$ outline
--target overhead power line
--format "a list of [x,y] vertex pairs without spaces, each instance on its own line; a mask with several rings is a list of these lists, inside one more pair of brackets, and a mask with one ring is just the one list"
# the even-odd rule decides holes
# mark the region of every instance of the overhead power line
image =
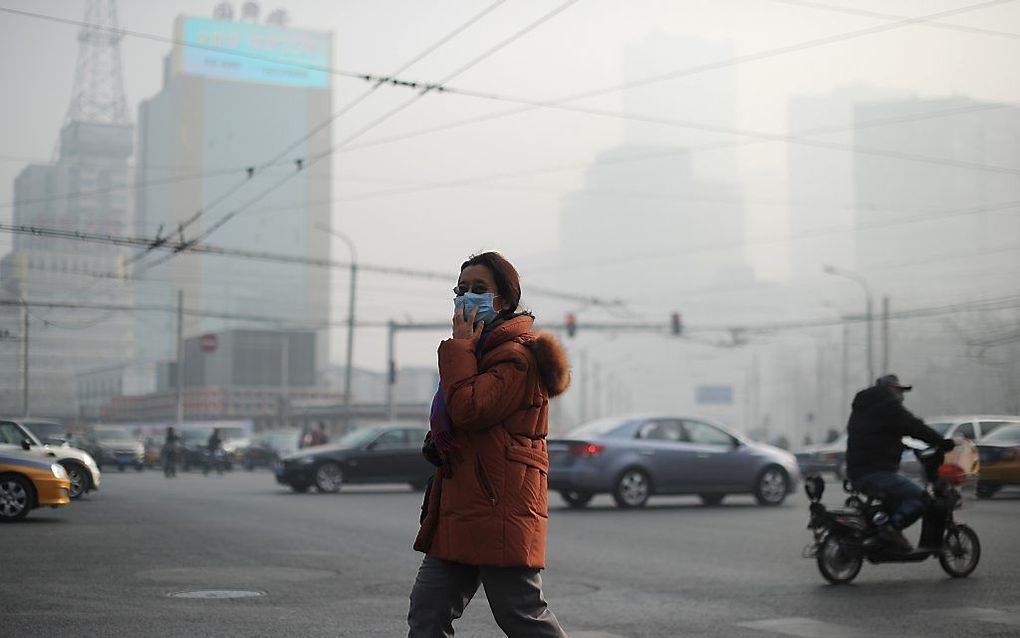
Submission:
[[[580,0],[568,0],[498,43],[443,78],[435,84],[443,85],[501,50],[578,2]],[[333,145],[325,152],[307,159],[304,167],[309,167],[334,153],[338,149],[348,144],[413,104],[430,92],[430,89],[424,89],[415,96],[373,120],[338,143]],[[292,173],[274,183],[233,210],[223,215],[189,243],[193,244],[203,241],[240,213],[283,185],[296,175]],[[176,252],[170,253],[153,263],[149,267],[156,266],[173,258]]]
[[[221,247],[184,241],[163,241],[153,249],[175,253],[191,253],[247,259],[287,264],[295,264],[326,268],[350,269],[353,265],[346,261],[298,256],[267,252]],[[128,247],[151,247],[154,242],[148,238],[85,232],[51,228],[0,223],[0,232]],[[356,264],[359,271],[395,276],[446,281],[455,281],[455,275],[450,273],[362,263]],[[617,307],[623,304],[617,300],[606,300],[598,297],[567,293],[530,285],[527,291],[531,294],[573,301],[595,306]]]
[[377,140],[371,140],[362,144],[350,147],[347,151],[352,151],[411,138],[417,136],[505,118],[543,108],[600,96],[649,85],[781,56],[801,51],[919,24],[929,21],[1009,3],[1015,0],[994,0],[947,11],[938,12],[915,18],[906,18],[891,24],[850,31],[765,50],[749,54],[740,55],[704,64],[686,67],[641,79],[570,94],[497,112],[464,119],[439,126]]
[[[839,6],[803,0],[770,0],[776,3],[834,13],[895,21],[907,20],[909,17],[901,15],[874,11],[846,6]],[[1002,38],[1014,40],[1020,40],[1020,34],[1009,32],[952,23],[941,22],[934,20],[927,20],[918,24],[922,26],[965,33]]]
[[[823,327],[832,327],[869,321],[866,315],[847,315],[839,317],[828,317],[815,319],[739,324],[709,324],[684,326],[684,333],[725,333],[733,335],[745,335],[764,334]],[[890,320],[904,320],[936,317],[962,313],[987,312],[1020,308],[1020,294],[1000,297],[933,306],[923,306],[889,313]],[[25,300],[0,300],[0,306],[8,306],[36,308],[56,308],[74,310],[100,310],[118,312],[154,312],[177,313],[179,308],[171,305],[143,304],[132,305],[124,304],[81,303]],[[310,329],[346,326],[346,321],[303,324],[287,317],[183,308],[184,315],[231,320],[257,322]],[[643,322],[620,322],[612,326],[620,331],[631,329],[647,330],[660,324],[663,332],[669,332],[669,325],[665,322],[658,324]],[[355,325],[364,328],[388,328],[393,325],[402,326],[388,321],[362,321]],[[440,329],[449,325],[445,320],[415,324],[434,329]],[[584,324],[579,323],[578,330],[583,332]]]

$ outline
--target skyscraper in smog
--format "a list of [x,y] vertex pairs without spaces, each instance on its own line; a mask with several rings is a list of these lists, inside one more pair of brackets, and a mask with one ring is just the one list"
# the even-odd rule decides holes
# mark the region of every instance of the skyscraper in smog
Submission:
[[[132,357],[131,284],[123,275],[124,249],[115,246],[36,235],[15,235],[12,249],[0,262],[0,391],[0,413],[70,418],[78,415],[75,375],[86,370],[119,364]],[[78,31],[79,51],[71,103],[59,134],[54,163],[31,163],[16,176],[12,222],[19,226],[119,236],[130,232],[132,207],[130,158],[133,148],[134,127],[129,119],[123,87],[115,1],[89,0],[86,4],[84,26]]]
[[[218,8],[216,19],[180,15],[175,22],[175,45],[163,61],[163,90],[139,105],[136,234],[155,239],[194,241],[229,248],[324,259],[330,257],[330,237],[317,227],[330,226],[332,74],[332,34],[287,27],[279,12],[260,24],[253,3],[248,3],[241,21],[231,20],[230,12]],[[237,316],[281,317],[276,327],[318,328],[317,366],[328,363],[329,271],[322,267],[189,253],[171,256],[156,249],[132,264],[139,302],[160,307],[175,306],[178,289],[184,292],[185,337],[239,326]],[[174,359],[176,350],[176,319],[172,313],[140,312],[136,316],[135,344],[138,361]],[[248,326],[270,328],[273,324],[259,323]]]

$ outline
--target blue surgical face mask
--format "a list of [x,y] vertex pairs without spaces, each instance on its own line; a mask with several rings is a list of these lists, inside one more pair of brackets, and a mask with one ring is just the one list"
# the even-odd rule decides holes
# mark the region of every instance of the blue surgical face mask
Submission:
[[493,301],[494,297],[493,293],[476,293],[468,292],[455,298],[455,311],[461,312],[464,317],[468,318],[477,306],[478,310],[476,320],[488,323],[495,319],[497,314],[493,306]]

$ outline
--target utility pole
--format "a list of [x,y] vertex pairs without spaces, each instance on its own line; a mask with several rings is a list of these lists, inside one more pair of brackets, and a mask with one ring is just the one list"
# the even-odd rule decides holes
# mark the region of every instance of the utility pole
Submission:
[[289,334],[285,331],[281,331],[281,386],[280,423],[281,427],[287,427],[289,423],[289,343]]
[[183,425],[184,415],[183,386],[184,384],[184,352],[183,329],[183,290],[178,290],[177,327],[176,344],[177,348],[176,377],[176,419],[177,433],[179,436]]
[[882,299],[882,375],[890,374],[890,297],[886,294]]
[[393,421],[396,419],[395,392],[396,376],[397,376],[395,356],[395,342],[396,326],[395,322],[391,320],[388,325],[387,356],[387,381],[386,404],[386,416],[388,420]]
[[874,366],[873,327],[874,320],[873,293],[866,279],[857,273],[827,265],[823,267],[824,273],[850,279],[860,285],[865,294],[866,300],[866,315],[865,319],[866,325],[866,354],[867,376],[866,385],[871,385],[876,378]]
[[352,408],[353,353],[355,324],[356,291],[358,268],[358,254],[353,241],[346,234],[324,225],[317,225],[318,228],[343,241],[349,249],[351,256],[349,291],[349,302],[347,324],[347,340],[344,391],[344,418],[343,427],[345,431],[350,427]]
[[579,398],[580,402],[580,407],[579,414],[581,424],[588,422],[588,373],[587,350],[580,351],[580,358],[581,378]]
[[30,405],[29,402],[29,341],[29,316],[27,302],[23,306],[23,355],[24,361],[22,387],[23,394],[22,401],[24,416],[29,416]]
[[844,319],[842,326],[842,368],[841,391],[840,396],[841,406],[844,410],[849,403],[848,399],[851,393],[849,389],[849,342],[850,324]]

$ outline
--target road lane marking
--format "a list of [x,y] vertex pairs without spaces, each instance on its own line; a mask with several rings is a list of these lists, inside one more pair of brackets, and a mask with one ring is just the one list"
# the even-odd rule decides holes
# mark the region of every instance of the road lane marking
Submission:
[[1020,627],[1020,612],[976,607],[967,607],[963,608],[941,609],[940,613],[951,616],[958,619],[966,619],[997,624]]
[[802,617],[789,617],[739,623],[736,625],[751,629],[776,633],[801,638],[875,638],[876,634],[872,631],[853,628]]

